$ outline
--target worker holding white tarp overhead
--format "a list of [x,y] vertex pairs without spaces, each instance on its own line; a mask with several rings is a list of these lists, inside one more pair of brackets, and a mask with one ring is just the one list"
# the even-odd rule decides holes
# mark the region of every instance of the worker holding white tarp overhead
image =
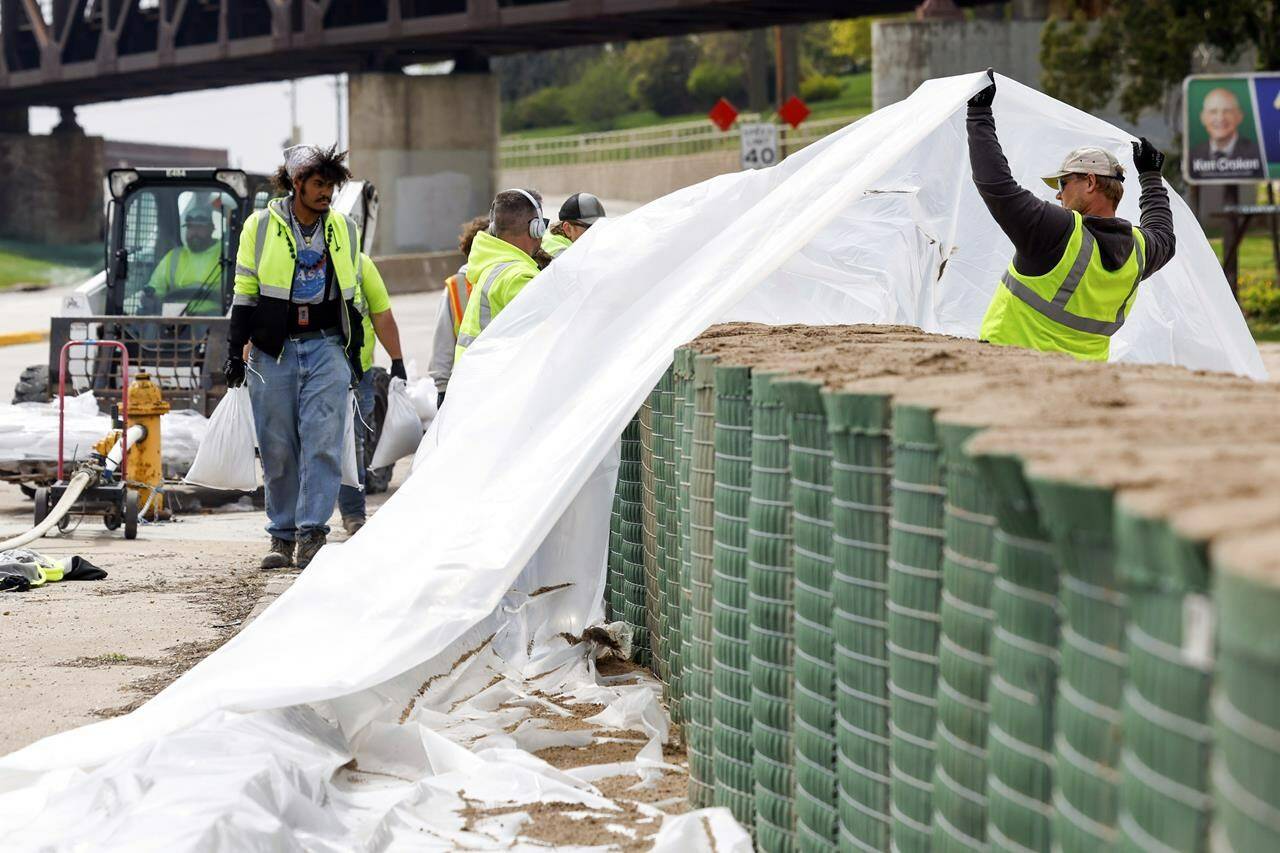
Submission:
[[1122,327],[1133,305],[1139,284],[1166,264],[1174,256],[1175,244],[1172,214],[1160,171],[1164,156],[1144,138],[1132,144],[1141,190],[1141,228],[1115,215],[1124,191],[1124,170],[1114,155],[1100,147],[1082,147],[1069,152],[1058,171],[1043,180],[1057,191],[1061,207],[1044,200],[1015,183],[997,138],[991,105],[997,90],[990,70],[991,84],[969,100],[967,116],[968,144],[974,182],[993,218],[1014,244],[1015,254],[988,307],[980,329],[980,338],[995,344],[1069,353],[1079,359],[1108,360],[1111,337]]

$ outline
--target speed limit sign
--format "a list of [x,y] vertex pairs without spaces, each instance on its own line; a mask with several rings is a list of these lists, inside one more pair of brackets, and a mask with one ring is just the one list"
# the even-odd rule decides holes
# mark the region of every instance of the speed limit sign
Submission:
[[741,124],[741,169],[754,169],[770,167],[779,161],[778,126],[770,123]]

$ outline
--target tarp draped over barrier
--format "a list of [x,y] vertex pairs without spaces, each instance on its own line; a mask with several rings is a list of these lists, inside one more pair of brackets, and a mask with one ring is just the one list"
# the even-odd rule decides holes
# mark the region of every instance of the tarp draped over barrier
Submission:
[[[620,433],[682,344],[716,321],[912,323],[930,331],[972,336],[1012,250],[982,205],[969,177],[964,102],[987,82],[976,74],[928,82],[906,101],[877,112],[766,170],[721,176],[594,227],[496,319],[457,367],[446,405],[420,446],[413,476],[353,540],[326,548],[286,594],[237,637],[135,713],[44,739],[0,761],[0,833],[27,841],[86,838],[125,845],[130,838],[204,849],[347,849],[357,836],[375,848],[418,835],[407,814],[426,799],[424,783],[464,763],[426,720],[409,721],[427,757],[411,769],[423,779],[390,791],[377,807],[335,794],[329,781],[335,770],[379,741],[421,684],[491,637],[493,653],[519,672],[538,668],[558,631],[578,632],[598,618]],[[1264,376],[1260,358],[1201,230],[1183,201],[1173,196],[1178,255],[1140,289],[1131,318],[1113,343],[1113,357]],[[1057,167],[1067,149],[1099,144],[1131,164],[1128,134],[1001,76],[994,112],[1006,153],[1022,185],[1047,194],[1037,177]],[[520,781],[542,778],[504,751],[490,750],[475,765]],[[1136,182],[1132,180],[1118,214],[1138,221]],[[549,597],[529,594],[565,583],[573,584]]]

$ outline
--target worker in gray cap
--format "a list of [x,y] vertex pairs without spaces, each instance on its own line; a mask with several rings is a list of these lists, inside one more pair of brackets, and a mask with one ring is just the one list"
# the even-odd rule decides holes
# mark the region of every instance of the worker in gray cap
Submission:
[[1097,146],[1071,150],[1057,170],[1043,179],[1056,193],[1060,206],[1042,199],[1019,185],[1013,178],[997,138],[992,108],[996,90],[994,75],[988,70],[991,83],[968,102],[967,133],[973,180],[991,215],[1013,244],[1015,252],[982,321],[979,337],[995,344],[1069,353],[1079,359],[1108,360],[1111,337],[1120,329],[1132,308],[1139,283],[1165,265],[1174,255],[1175,239],[1171,210],[1160,172],[1165,156],[1144,138],[1131,145],[1141,191],[1139,228],[1115,215],[1124,192],[1125,170],[1113,153]]
[[553,259],[558,256],[574,242],[582,236],[593,223],[606,216],[603,205],[597,196],[586,192],[580,192],[572,195],[563,203],[559,211],[559,221],[550,230],[542,243],[542,249]]

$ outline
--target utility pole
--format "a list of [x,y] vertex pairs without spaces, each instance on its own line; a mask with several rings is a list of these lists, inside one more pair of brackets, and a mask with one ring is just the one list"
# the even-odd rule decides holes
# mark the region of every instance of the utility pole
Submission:
[[775,27],[775,99],[777,104],[782,105],[789,97],[798,93],[799,59],[799,28],[795,26],[784,26],[780,25]]
[[301,131],[298,122],[298,81],[295,79],[290,81],[290,145],[296,145],[301,143]]
[[335,111],[335,137],[334,142],[340,150],[343,150],[343,127],[344,107],[343,100],[344,76],[340,73],[334,75]]

